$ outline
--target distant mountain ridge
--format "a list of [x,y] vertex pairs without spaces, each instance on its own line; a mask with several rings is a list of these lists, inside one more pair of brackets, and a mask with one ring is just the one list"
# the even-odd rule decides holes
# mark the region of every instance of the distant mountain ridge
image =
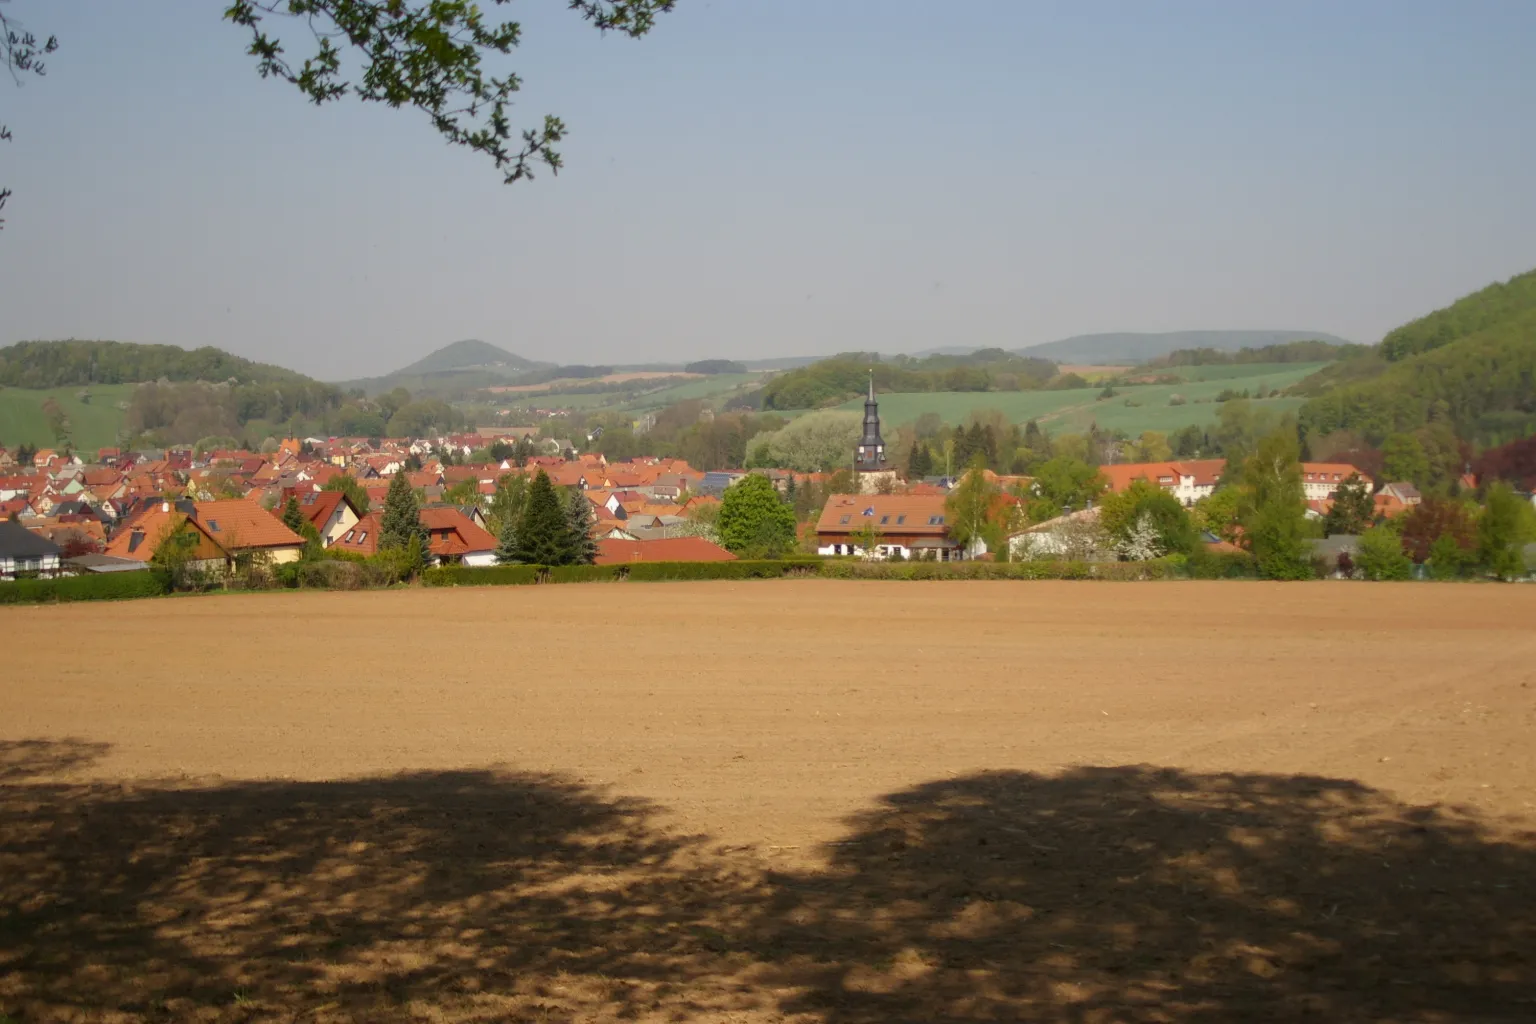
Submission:
[[1080,335],[1014,350],[1018,355],[1047,359],[1064,364],[1107,365],[1146,362],[1180,350],[1205,349],[1228,352],[1305,340],[1317,340],[1335,344],[1348,344],[1347,340],[1326,332],[1283,330],[1194,330],[1158,333],[1124,332]]

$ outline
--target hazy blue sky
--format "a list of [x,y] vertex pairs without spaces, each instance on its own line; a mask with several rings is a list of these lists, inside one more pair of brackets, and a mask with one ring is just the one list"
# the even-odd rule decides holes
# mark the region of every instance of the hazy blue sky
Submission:
[[1536,266],[1536,3],[1521,0],[1205,2],[969,0],[686,0],[645,40],[600,37],[556,0],[519,0],[503,10],[523,19],[521,122],[557,112],[571,128],[563,174],[506,188],[485,158],[445,146],[420,114],[345,103],[317,110],[286,85],[257,79],[240,30],[220,22],[221,0],[15,0],[7,12],[62,39],[46,79],[0,88],[0,109],[16,140],[0,148],[0,180],[15,190],[0,241],[0,342],[74,336],[215,346],[333,378],[385,372],[451,340],[476,336],[537,359],[589,362],[1029,344],[1087,331],[1246,327],[1316,329],[1364,340],[1481,285]]

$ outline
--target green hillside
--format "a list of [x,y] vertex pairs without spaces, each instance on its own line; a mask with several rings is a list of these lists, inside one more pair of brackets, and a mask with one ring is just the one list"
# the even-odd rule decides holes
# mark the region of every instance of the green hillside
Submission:
[[74,340],[25,341],[0,349],[0,385],[27,388],[40,388],[147,382],[163,379],[172,382],[232,380],[242,384],[317,384],[311,378],[291,370],[238,357],[220,349],[207,346],[191,350],[172,345]]
[[588,411],[607,410],[639,413],[655,411],[677,402],[693,399],[719,399],[727,397],[764,378],[762,373],[741,373],[737,374],[715,374],[699,379],[686,379],[669,384],[664,381],[634,381],[627,385],[599,391],[562,391],[558,390],[494,395],[490,402],[500,408],[524,408],[567,409]]
[[[1133,436],[1145,430],[1173,431],[1188,426],[1205,427],[1216,422],[1221,404],[1215,400],[1223,391],[1266,391],[1286,389],[1320,368],[1315,364],[1267,366],[1261,364],[1244,367],[1222,366],[1184,367],[1178,371],[1194,375],[1183,383],[1120,387],[1114,397],[1101,399],[1102,388],[1015,392],[958,392],[878,395],[882,420],[891,424],[909,423],[925,413],[936,413],[948,424],[961,424],[972,411],[996,408],[1015,423],[1035,419],[1052,431],[1080,431],[1095,423],[1103,430],[1122,430]],[[1280,397],[1254,400],[1254,405],[1282,412],[1292,412],[1303,406],[1302,398]],[[852,400],[839,408],[860,412],[863,403]],[[1183,399],[1183,404],[1169,404],[1176,399]]]
[[1018,355],[1047,359],[1058,363],[1112,365],[1140,363],[1167,356],[1176,351],[1202,349],[1227,352],[1316,339],[1333,344],[1348,344],[1345,340],[1324,332],[1277,330],[1206,330],[1157,333],[1125,332],[1081,335],[1016,350]]
[[1396,361],[1440,347],[1463,337],[1486,330],[1536,308],[1536,269],[1516,276],[1504,283],[1496,283],[1454,302],[1449,306],[1388,332],[1380,346],[1381,356],[1390,361]]
[[127,406],[137,384],[93,385],[88,390],[89,399],[82,401],[78,394],[82,388],[21,389],[12,387],[0,387],[0,444],[12,450],[23,443],[46,448],[58,444],[42,407],[50,397],[55,398],[69,422],[70,436],[76,449],[88,451],[116,445],[125,420]]
[[1480,291],[1389,333],[1380,346],[1366,355],[1339,363],[1302,382],[1297,391],[1313,396],[1300,413],[1301,426],[1317,435],[1348,429],[1379,445],[1389,434],[1422,431],[1434,424],[1448,424],[1458,438],[1476,443],[1498,443],[1536,431],[1536,274],[1535,270]]
[[242,437],[248,424],[283,425],[278,431],[318,429],[343,408],[346,399],[338,389],[283,367],[255,362],[209,346],[189,351],[176,346],[96,341],[25,342],[0,349],[0,443],[58,444],[44,405],[53,397],[67,423],[61,425],[76,448],[87,449],[115,444],[124,429],[160,444],[189,441],[212,436]]

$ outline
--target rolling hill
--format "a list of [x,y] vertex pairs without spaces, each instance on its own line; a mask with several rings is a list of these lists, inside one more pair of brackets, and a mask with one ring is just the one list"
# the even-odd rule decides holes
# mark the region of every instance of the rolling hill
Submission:
[[418,361],[396,371],[390,375],[413,375],[472,370],[506,370],[515,373],[537,368],[543,365],[481,340],[469,339],[451,343],[436,350]]
[[1080,335],[1015,350],[1018,355],[1048,359],[1063,364],[1106,365],[1131,364],[1150,361],[1180,350],[1207,349],[1227,352],[1304,340],[1318,340],[1336,344],[1348,344],[1345,340],[1324,332],[1279,330],[1200,330],[1160,333],[1128,332]]
[[402,387],[419,396],[449,396],[510,382],[536,370],[548,368],[552,365],[531,360],[484,341],[467,339],[445,345],[413,363],[385,375],[338,382],[343,390],[361,389],[370,395],[378,395]]
[[[24,342],[0,349],[0,444],[54,445],[67,442],[86,449],[116,444],[128,433],[150,433],[166,442],[195,440],[202,436],[241,434],[247,425],[265,425],[265,429],[321,421],[341,407],[343,397],[338,389],[286,368],[252,361],[210,346],[189,350],[171,345],[69,340]],[[49,421],[50,408],[60,429],[56,432]]]
[[1302,381],[1293,392],[1313,396],[1300,412],[1301,425],[1315,435],[1346,429],[1374,444],[1381,444],[1390,434],[1420,432],[1448,423],[1458,438],[1478,444],[1496,444],[1536,432],[1536,274],[1534,270],[1481,290],[1388,333],[1380,345],[1357,357],[1339,362]]

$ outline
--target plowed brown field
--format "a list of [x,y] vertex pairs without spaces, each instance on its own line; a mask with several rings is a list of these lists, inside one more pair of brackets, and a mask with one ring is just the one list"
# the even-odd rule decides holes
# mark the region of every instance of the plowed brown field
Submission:
[[1333,584],[876,583],[786,581],[255,595],[0,610],[0,1021],[82,1021],[898,1021],[1534,1020],[1536,1007],[1536,587]]

